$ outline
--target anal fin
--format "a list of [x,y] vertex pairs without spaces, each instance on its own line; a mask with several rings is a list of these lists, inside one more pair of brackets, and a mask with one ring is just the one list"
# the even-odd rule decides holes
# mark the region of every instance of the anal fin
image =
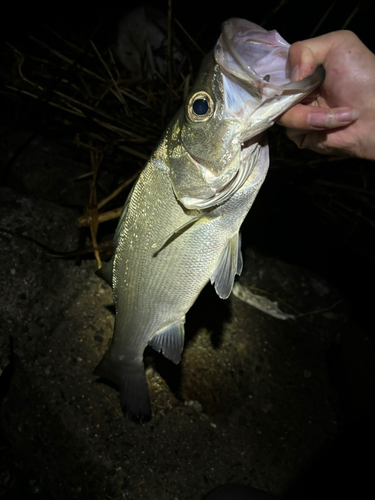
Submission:
[[236,233],[230,240],[220,256],[215,270],[210,279],[211,283],[214,284],[216,291],[220,298],[224,299],[228,298],[232,290],[236,273],[237,275],[241,274],[243,265],[241,250],[241,238],[239,233]]
[[158,352],[163,351],[163,355],[176,364],[180,362],[184,344],[184,326],[185,318],[182,319],[163,329],[156,333],[149,342],[149,345]]

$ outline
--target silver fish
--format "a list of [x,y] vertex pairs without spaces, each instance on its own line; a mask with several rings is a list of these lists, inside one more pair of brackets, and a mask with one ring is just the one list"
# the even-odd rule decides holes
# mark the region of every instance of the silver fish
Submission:
[[184,343],[184,317],[209,279],[223,300],[231,293],[235,276],[242,271],[239,230],[265,178],[269,163],[268,148],[264,131],[271,126],[276,118],[307,95],[323,81],[324,71],[321,67],[311,76],[297,83],[291,83],[287,61],[289,45],[276,31],[268,31],[244,19],[230,19],[223,26],[221,35],[213,51],[204,58],[197,80],[184,105],[172,120],[130,194],[123,210],[115,235],[115,251],[111,260],[97,273],[112,286],[116,314],[114,334],[111,345],[94,372],[120,386],[120,404],[133,415],[142,418],[150,417],[150,402],[143,362],[143,351],[148,344],[175,363],[180,361]]

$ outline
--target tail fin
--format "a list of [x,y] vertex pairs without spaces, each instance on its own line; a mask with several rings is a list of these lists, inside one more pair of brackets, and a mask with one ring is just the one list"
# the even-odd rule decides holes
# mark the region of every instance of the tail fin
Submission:
[[143,420],[147,420],[151,418],[151,410],[149,393],[142,360],[135,360],[131,363],[115,360],[107,352],[104,356],[99,364],[95,369],[93,373],[111,381],[119,387],[120,391],[120,402],[123,409],[128,411],[132,415]]

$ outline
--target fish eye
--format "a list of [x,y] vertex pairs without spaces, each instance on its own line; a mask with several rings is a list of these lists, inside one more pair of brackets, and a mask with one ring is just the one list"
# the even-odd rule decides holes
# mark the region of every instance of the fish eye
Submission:
[[214,104],[213,100],[209,94],[205,92],[201,91],[196,93],[191,96],[187,105],[187,115],[190,120],[194,122],[201,122],[206,121],[211,118],[214,112]]
[[208,104],[206,99],[198,99],[194,101],[193,106],[193,110],[195,114],[201,116],[206,115],[206,114],[208,110]]

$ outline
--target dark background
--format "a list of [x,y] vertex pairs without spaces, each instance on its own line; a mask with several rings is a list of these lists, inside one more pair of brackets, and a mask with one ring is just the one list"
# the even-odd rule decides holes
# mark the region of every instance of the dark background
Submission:
[[[275,127],[270,133],[271,153],[271,171],[267,179],[268,191],[262,190],[253,211],[260,210],[259,224],[252,228],[252,243],[263,250],[317,269],[331,280],[349,296],[355,307],[361,310],[356,316],[358,321],[372,331],[372,294],[358,293],[357,278],[365,279],[366,284],[360,289],[369,290],[374,277],[374,237],[371,222],[364,222],[363,216],[371,219],[373,214],[372,197],[373,182],[372,163],[358,160],[331,161],[304,151],[300,152],[286,140],[279,128]],[[242,17],[263,25],[267,29],[276,28],[289,43],[345,27],[355,32],[371,50],[375,50],[373,31],[374,1],[329,2],[318,0],[311,4],[296,0],[252,2],[226,2],[219,6],[209,2],[193,0],[189,2],[172,2],[173,17],[181,23],[205,53],[211,49],[220,32],[220,24],[230,17]],[[84,46],[92,36],[98,45],[114,44],[116,37],[114,27],[125,12],[140,4],[135,2],[84,1],[80,2],[59,2],[42,6],[33,1],[24,6],[9,2],[1,7],[2,35],[6,41],[30,50],[33,45],[25,36],[30,33],[47,37],[45,25]],[[36,104],[24,99],[16,102],[3,92],[2,119],[6,128],[14,130],[30,127],[49,133],[70,135],[74,132],[57,124],[53,117],[56,111],[40,103]],[[364,185],[357,174],[362,169],[366,169],[368,203],[358,195],[353,205],[349,206],[345,216],[349,216],[349,210],[360,212],[349,221],[344,216],[328,220],[319,208],[321,195],[312,188],[318,180],[362,189]],[[201,54],[174,24],[175,34],[190,53],[194,73],[199,69]],[[332,194],[346,197],[345,188],[323,193],[323,198]],[[147,2],[166,12],[168,1]],[[148,143],[144,152],[149,155],[153,145]],[[7,173],[5,165],[1,173],[4,184]],[[266,219],[270,226],[267,231],[262,230]],[[168,117],[173,115],[175,108],[171,107]],[[2,74],[6,80],[10,74]]]

